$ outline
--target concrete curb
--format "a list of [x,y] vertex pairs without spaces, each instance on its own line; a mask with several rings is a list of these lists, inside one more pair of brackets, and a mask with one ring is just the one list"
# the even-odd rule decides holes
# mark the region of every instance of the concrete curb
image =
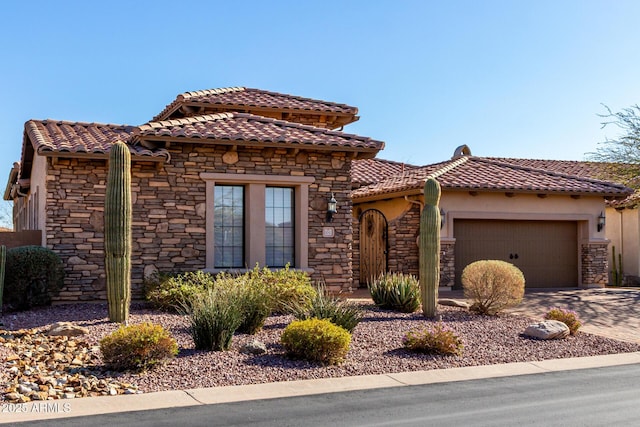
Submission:
[[114,413],[245,401],[309,395],[380,388],[430,384],[552,372],[634,364],[640,363],[640,352],[620,354],[493,365],[373,375],[304,380],[239,386],[232,386],[148,393],[144,394],[97,397],[68,400],[39,401],[22,404],[1,403],[0,424]]

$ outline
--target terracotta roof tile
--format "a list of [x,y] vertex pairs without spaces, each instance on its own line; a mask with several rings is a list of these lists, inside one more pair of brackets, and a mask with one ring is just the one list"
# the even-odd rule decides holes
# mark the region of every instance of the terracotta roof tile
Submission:
[[398,162],[375,158],[371,159],[354,160],[352,164],[352,169],[351,173],[352,183],[356,186],[368,185],[382,180],[390,176],[403,174],[419,167],[414,165]]
[[165,137],[173,139],[191,138],[205,140],[237,142],[245,142],[263,145],[281,144],[286,145],[301,145],[330,148],[346,148],[350,151],[357,151],[373,153],[377,152],[384,147],[384,143],[370,138],[275,119],[244,113],[229,112],[191,117],[150,123],[140,126],[133,130],[134,141],[151,137]]
[[[78,155],[103,155],[109,152],[111,146],[118,140],[128,141],[134,127],[125,125],[89,123],[49,120],[30,120],[25,123],[25,133],[31,141],[34,150],[38,153],[44,155],[48,153],[68,153]],[[166,158],[169,154],[164,150],[151,150],[138,146],[130,146],[130,150],[133,156]]]
[[257,89],[241,87],[231,87],[218,89],[202,90],[182,93],[160,113],[151,120],[154,121],[165,120],[182,105],[205,104],[226,107],[239,107],[270,108],[291,111],[321,112],[327,113],[353,115],[357,115],[358,109],[348,105],[284,94]]
[[353,191],[352,198],[372,197],[390,193],[420,191],[427,177],[434,176],[445,190],[492,191],[565,194],[576,195],[594,195],[624,197],[630,195],[632,190],[622,185],[590,178],[582,177],[504,162],[499,159],[466,156],[449,161],[420,168],[401,175],[392,176],[385,180]]

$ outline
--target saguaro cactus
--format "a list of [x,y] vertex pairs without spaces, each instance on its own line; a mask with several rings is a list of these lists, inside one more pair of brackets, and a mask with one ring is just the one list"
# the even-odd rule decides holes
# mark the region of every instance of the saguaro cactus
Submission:
[[112,147],[110,152],[104,215],[105,253],[105,267],[109,317],[110,321],[127,324],[131,297],[130,283],[132,238],[131,234],[132,212],[130,160],[129,147],[124,143],[118,140]]
[[424,200],[425,204],[421,215],[419,241],[419,280],[421,292],[421,299],[424,317],[436,317],[439,280],[440,276],[440,236],[441,218],[438,204],[440,199],[441,191],[439,183],[433,178],[430,178],[425,181],[424,190]]

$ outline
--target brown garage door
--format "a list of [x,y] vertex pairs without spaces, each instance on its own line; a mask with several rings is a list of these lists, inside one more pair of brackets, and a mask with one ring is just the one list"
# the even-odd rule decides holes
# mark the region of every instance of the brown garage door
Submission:
[[456,287],[461,288],[460,278],[464,267],[475,260],[494,259],[506,261],[515,265],[523,271],[527,288],[558,287],[572,287],[578,284],[577,222],[569,221],[454,220]]

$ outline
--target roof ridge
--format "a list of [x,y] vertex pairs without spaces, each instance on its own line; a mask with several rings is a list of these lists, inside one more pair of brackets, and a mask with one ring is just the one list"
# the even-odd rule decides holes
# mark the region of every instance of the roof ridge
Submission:
[[497,160],[496,158],[474,157],[474,159],[483,162],[508,167],[514,169],[543,173],[552,176],[575,179],[586,182],[594,183],[598,183],[622,189],[629,188],[624,185],[605,180],[601,180],[587,177],[583,177],[576,175],[534,167],[515,164]]
[[236,87],[230,87],[210,89],[192,91],[188,91],[180,94],[175,98],[181,100],[185,100],[193,97],[205,95],[212,95],[233,92],[238,92],[245,91],[248,89],[245,87],[238,86]]
[[436,179],[441,176],[450,171],[463,164],[467,162],[470,156],[463,156],[435,171],[428,175],[427,174],[426,180],[430,177]]
[[84,126],[97,126],[115,128],[123,128],[121,129],[130,128],[134,128],[134,125],[122,124],[111,123],[91,122],[76,121],[60,120],[53,119],[47,118],[49,119],[30,119],[25,122],[25,127],[28,122],[47,124],[49,123],[54,124],[61,124],[75,126],[75,125]]

